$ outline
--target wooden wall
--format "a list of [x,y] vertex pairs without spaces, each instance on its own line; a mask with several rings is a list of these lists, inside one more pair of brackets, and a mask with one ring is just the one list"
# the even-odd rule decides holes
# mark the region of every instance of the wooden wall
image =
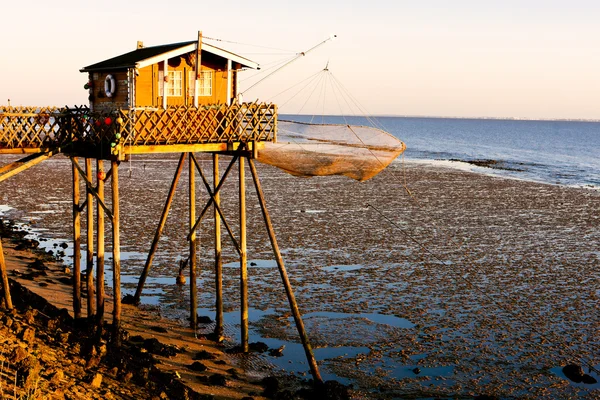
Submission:
[[[140,69],[139,74],[136,78],[136,92],[135,107],[142,107],[147,106],[152,107],[161,107],[163,103],[161,86],[163,86],[159,81],[160,77],[165,75],[163,69],[163,62]],[[199,96],[198,101],[199,105],[223,104],[227,103],[227,67],[226,60],[209,54],[203,53],[202,57],[202,71],[212,71],[213,88],[211,96]],[[168,96],[166,105],[171,106],[188,105],[190,106],[194,104],[194,97],[189,95],[190,84],[189,79],[189,72],[195,70],[195,66],[188,64],[185,57],[178,57],[178,60],[170,60],[172,65],[167,65],[167,71],[180,71],[183,73],[182,92],[182,96]],[[232,72],[232,80],[231,85],[233,90],[233,82],[234,72]]]
[[[94,72],[89,74],[92,85],[90,104],[91,107],[94,112],[109,112],[121,108],[129,108],[127,71],[119,71],[117,72],[108,72],[104,73],[100,72]],[[116,88],[114,95],[111,97],[107,97],[105,93],[105,87],[104,83],[106,78],[109,74],[115,78]]]

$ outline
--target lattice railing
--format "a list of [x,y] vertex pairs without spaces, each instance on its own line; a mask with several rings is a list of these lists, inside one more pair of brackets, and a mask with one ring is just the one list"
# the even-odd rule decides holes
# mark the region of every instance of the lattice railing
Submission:
[[215,105],[198,108],[184,106],[165,109],[148,109],[122,110],[125,128],[123,132],[125,141],[134,145],[157,145],[180,144],[244,142],[257,141],[274,141],[276,137],[277,114],[275,105],[262,103],[237,103],[230,105]]
[[165,109],[145,109],[121,110],[108,114],[93,113],[87,106],[70,108],[44,107],[12,107],[0,106],[0,149],[54,148],[68,146],[72,144],[100,145],[107,144],[118,148],[118,144],[139,145],[157,145],[276,141],[277,111],[275,105],[262,103],[236,103],[231,105],[215,105],[197,108],[184,106]]

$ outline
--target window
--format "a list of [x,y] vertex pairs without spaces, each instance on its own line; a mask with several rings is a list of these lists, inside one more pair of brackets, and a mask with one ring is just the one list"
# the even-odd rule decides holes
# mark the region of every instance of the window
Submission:
[[[212,71],[200,71],[200,78],[198,81],[198,96],[212,96]],[[194,71],[189,71],[189,96],[193,97],[194,95],[196,80]]]
[[168,71],[168,81],[166,87],[166,96],[182,96],[182,71]]

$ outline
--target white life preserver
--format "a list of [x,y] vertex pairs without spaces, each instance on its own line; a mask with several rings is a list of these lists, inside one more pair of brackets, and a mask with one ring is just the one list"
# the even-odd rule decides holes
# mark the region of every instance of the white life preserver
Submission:
[[116,82],[114,78],[114,77],[110,74],[106,76],[104,84],[104,90],[107,97],[110,98],[115,94],[116,88]]

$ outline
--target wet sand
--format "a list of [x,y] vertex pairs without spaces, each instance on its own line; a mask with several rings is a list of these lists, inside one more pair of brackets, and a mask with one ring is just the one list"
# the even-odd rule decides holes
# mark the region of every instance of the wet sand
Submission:
[[[499,396],[562,397],[599,397],[597,385],[573,384],[562,375],[561,368],[568,363],[600,365],[597,309],[600,259],[600,192],[513,180],[426,165],[396,163],[370,181],[360,183],[341,177],[298,179],[273,168],[259,165],[259,172],[280,245],[314,347],[343,349],[342,353],[321,363],[321,367],[369,392],[368,397],[473,395],[485,393]],[[122,250],[126,258],[123,262],[125,292],[132,291],[150,244],[177,160],[163,158],[134,159],[130,165],[122,164],[121,181]],[[71,233],[70,170],[67,160],[56,158],[2,184],[0,202],[19,209],[8,216],[28,221],[45,235],[68,239]],[[248,174],[249,253],[250,269],[250,307],[267,311],[256,328],[265,336],[297,343],[286,301]],[[184,314],[188,296],[168,283],[177,274],[177,259],[188,256],[184,235],[187,179],[183,176],[152,273],[165,278],[149,288],[161,292],[161,312],[175,316]],[[212,228],[207,221],[200,236],[201,307],[213,307]],[[225,309],[235,310],[239,301],[238,278],[233,249],[225,236],[225,277]],[[222,194],[224,211],[237,232],[237,177],[231,177]],[[377,321],[376,314],[397,318],[392,321]],[[200,163],[210,172],[208,159]]]

